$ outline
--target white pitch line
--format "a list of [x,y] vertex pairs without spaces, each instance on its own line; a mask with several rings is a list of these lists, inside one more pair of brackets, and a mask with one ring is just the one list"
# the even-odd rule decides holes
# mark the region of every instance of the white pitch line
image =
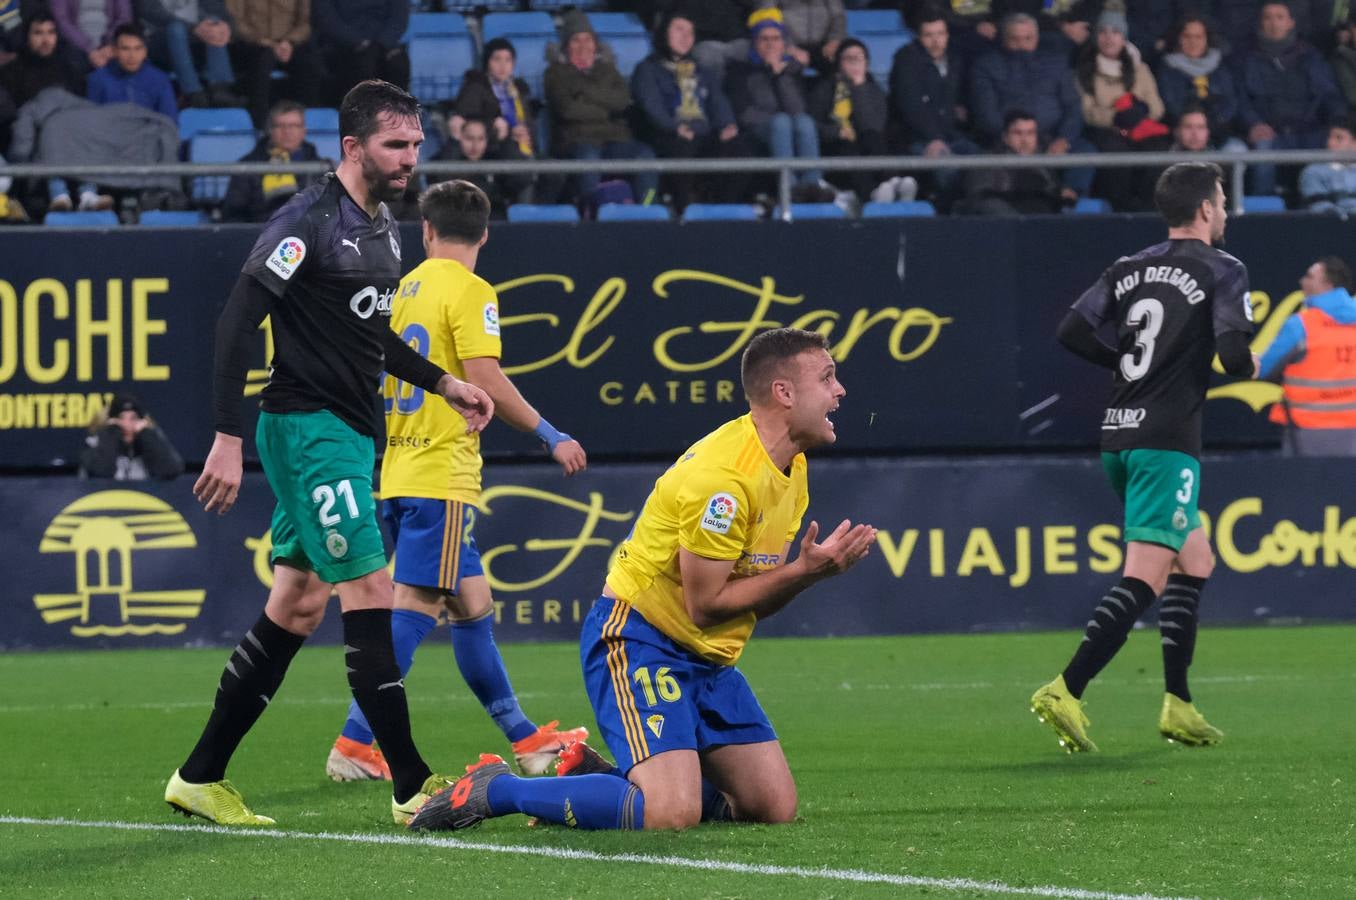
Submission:
[[1050,886],[1022,886],[963,878],[942,878],[890,874],[853,869],[794,867],[749,864],[707,859],[633,853],[609,854],[566,848],[493,844],[446,837],[387,834],[308,832],[255,828],[232,828],[214,825],[190,825],[0,816],[0,824],[155,832],[203,833],[240,838],[267,838],[394,846],[432,847],[566,860],[663,866],[764,876],[783,876],[855,883],[873,883],[956,891],[981,891],[995,894],[1064,898],[1071,900],[1176,900],[1151,894],[1126,894]]

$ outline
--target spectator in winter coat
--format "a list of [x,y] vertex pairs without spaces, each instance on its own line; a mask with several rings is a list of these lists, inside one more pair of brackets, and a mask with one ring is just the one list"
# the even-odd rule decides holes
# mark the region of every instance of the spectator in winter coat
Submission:
[[411,7],[409,0],[312,0],[313,39],[323,58],[325,70],[330,74],[331,105],[337,106],[349,89],[361,81],[378,78],[408,90],[410,79],[410,64],[407,50],[401,40],[408,26]]
[[[1068,187],[1061,187],[1060,181],[1050,169],[1007,168],[988,170],[968,170],[963,179],[963,195],[952,208],[956,214],[1006,215],[1059,213],[1062,207],[1075,201],[1077,196]],[[1034,115],[1021,110],[1012,110],[1007,113],[1000,146],[995,152],[1024,156],[1039,154],[1039,133]]]
[[88,66],[87,71],[103,67],[113,58],[112,37],[117,26],[135,23],[131,0],[106,0],[101,10],[98,3],[85,0],[50,0],[50,8],[62,40],[82,55]]
[[534,158],[540,155],[536,146],[535,131],[536,100],[531,96],[528,83],[515,75],[516,49],[507,38],[494,38],[485,44],[480,69],[466,71],[461,89],[452,103],[448,124],[449,137],[459,140],[461,125],[470,118],[490,123],[490,140],[494,142],[511,140],[525,158]]
[[107,64],[90,75],[87,87],[88,98],[98,104],[133,103],[155,111],[178,122],[178,104],[168,75],[147,61],[147,47],[139,28],[134,25],[122,25],[116,30],[114,41],[114,58]]
[[[255,128],[265,127],[274,90],[281,96],[306,104],[323,105],[322,90],[324,75],[319,58],[312,41],[310,0],[226,0],[226,6],[235,23],[234,39],[228,48]],[[273,76],[279,69],[287,75],[284,81],[278,83]]]
[[[1313,163],[1300,170],[1299,193],[1306,208],[1314,212],[1337,212],[1344,216],[1356,212],[1356,163],[1333,162],[1329,163]],[[1334,152],[1350,152],[1356,149],[1356,122],[1349,116],[1331,123],[1328,130],[1327,149]]]
[[[1096,149],[1081,136],[1083,124],[1081,99],[1071,71],[1062,55],[1040,51],[1040,36],[1035,18],[1026,14],[1013,14],[1004,19],[1001,32],[1002,47],[977,60],[972,73],[970,110],[974,131],[983,141],[997,141],[1006,130],[1005,117],[1018,108],[1036,119],[1040,145],[1048,155],[1060,155],[1071,152],[1092,152]],[[1064,184],[1082,196],[1087,193],[1093,177],[1093,169],[1066,169],[1063,176]]]
[[[1081,100],[1086,135],[1100,152],[1163,151],[1171,144],[1169,128],[1161,122],[1164,110],[1153,75],[1134,46],[1126,42],[1127,23],[1123,12],[1107,9],[1098,19],[1096,37],[1080,53],[1077,71],[1077,84]],[[1105,168],[1097,175],[1101,193],[1118,211],[1142,211],[1151,209],[1156,171],[1150,168]]]
[[[1332,70],[1316,49],[1298,37],[1289,7],[1280,0],[1269,0],[1262,8],[1256,45],[1238,58],[1239,113],[1238,120],[1251,146],[1256,149],[1315,149],[1324,145],[1328,120],[1346,113],[1346,105],[1339,92]],[[1274,194],[1276,174],[1273,164],[1254,164],[1249,166],[1252,195]]]
[[[544,82],[547,105],[552,114],[552,139],[559,157],[580,159],[615,159],[654,158],[653,149],[635,139],[627,120],[633,101],[627,83],[614,65],[600,57],[598,37],[585,15],[575,13],[567,16],[562,28],[562,57],[546,69]],[[635,198],[643,203],[656,194],[658,179],[653,172],[636,174],[630,180]],[[587,201],[592,197],[601,179],[600,173],[589,173],[578,177],[577,188],[580,199]]]
[[81,95],[85,93],[84,63],[59,50],[56,21],[49,12],[39,12],[24,22],[22,29],[25,42],[18,50],[14,59],[0,67],[0,149],[8,148],[11,135],[11,126],[20,108],[46,87],[59,86],[73,94]]
[[1207,114],[1215,140],[1222,141],[1231,136],[1238,109],[1237,89],[1230,69],[1205,18],[1198,15],[1189,15],[1179,23],[1170,37],[1167,47],[1168,52],[1162,57],[1157,76],[1158,86],[1168,121],[1176,121],[1189,105],[1199,106]]
[[240,107],[243,101],[231,91],[235,79],[228,48],[234,27],[223,0],[141,0],[140,8],[152,57],[158,64],[173,72],[181,92],[186,96],[188,105],[196,107]]
[[[949,27],[946,14],[940,6],[931,5],[924,8],[915,21],[917,39],[896,51],[890,74],[890,98],[893,109],[904,130],[904,136],[910,153],[933,158],[978,152],[978,146],[964,133],[970,115],[963,104],[966,73],[964,57],[951,48]],[[934,170],[931,174],[940,189],[948,190],[955,184],[957,170]]]
[[[695,42],[695,29],[692,21],[680,13],[664,18],[655,33],[655,51],[635,67],[630,86],[644,118],[644,136],[662,158],[730,158],[750,155],[748,146],[742,137],[732,109],[714,73],[699,64],[692,54]],[[749,176],[738,174],[705,180],[713,183],[710,201],[733,202],[745,192]],[[690,202],[695,182],[693,174],[672,175],[669,183],[679,210]]]
[[[236,175],[231,177],[222,206],[223,215],[228,221],[263,222],[300,190],[305,189],[317,180],[314,176],[280,172],[266,175]],[[305,107],[296,101],[281,101],[269,111],[268,132],[240,162],[292,162],[315,161],[320,159],[315,146],[306,140]]]
[[779,0],[774,5],[781,11],[789,55],[804,68],[813,68],[822,73],[833,71],[839,47],[846,36],[846,15],[842,0]]
[[[839,46],[835,73],[819,82],[809,96],[808,108],[818,127],[821,151],[827,156],[884,156],[888,154],[885,135],[888,115],[887,95],[870,74],[868,50],[861,41],[849,37]],[[861,200],[869,198],[878,185],[888,180],[879,171],[855,171],[840,174],[837,184],[855,191]],[[893,193],[888,200],[897,199]]]
[[148,415],[138,399],[130,395],[116,395],[106,410],[101,410],[90,427],[80,459],[81,476],[93,478],[109,478],[120,481],[157,479],[171,480],[184,471],[183,459],[170,440]]
[[[726,85],[732,105],[741,127],[751,134],[767,155],[776,158],[820,158],[817,124],[808,112],[801,66],[789,55],[780,14],[775,8],[756,12],[750,16],[751,43],[753,48],[748,61],[730,67]],[[821,179],[820,170],[808,170],[797,173],[798,182],[807,185],[818,185]]]
[[[461,123],[456,140],[443,146],[437,158],[441,161],[456,161],[479,162],[489,160],[526,159],[513,141],[494,141],[491,137],[492,126],[480,119],[468,118]],[[496,174],[460,174],[460,178],[475,185],[485,192],[491,204],[491,218],[503,220],[510,204],[534,202],[532,176],[526,172],[520,173]]]

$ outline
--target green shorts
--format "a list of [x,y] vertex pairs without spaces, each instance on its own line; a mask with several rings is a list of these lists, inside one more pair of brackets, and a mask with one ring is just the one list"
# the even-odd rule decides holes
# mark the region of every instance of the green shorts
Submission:
[[372,491],[375,457],[373,440],[361,434],[327,410],[281,414],[260,413],[255,439],[264,471],[278,501],[272,520],[272,561],[312,570],[325,582],[336,583],[357,579],[385,566],[386,559]]
[[1101,456],[1103,467],[1125,507],[1124,540],[1157,543],[1179,551],[1190,532],[1202,525],[1198,505],[1199,461],[1193,457],[1178,451],[1135,449],[1113,452],[1103,452]]

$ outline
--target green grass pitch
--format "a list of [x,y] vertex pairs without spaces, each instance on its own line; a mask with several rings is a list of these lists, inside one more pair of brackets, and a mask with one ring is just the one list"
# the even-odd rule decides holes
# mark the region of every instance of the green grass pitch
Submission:
[[[389,896],[712,897],[1091,896],[1354,897],[1356,885],[1356,626],[1203,631],[1192,676],[1198,705],[1228,736],[1220,748],[1193,750],[1165,743],[1155,730],[1162,689],[1156,630],[1140,630],[1086,696],[1100,754],[1067,757],[1026,707],[1030,692],[1057,672],[1078,641],[1074,633],[753,641],[742,665],[783,739],[800,791],[800,819],[790,826],[704,826],[685,833],[593,833],[526,827],[522,817],[508,817],[432,844],[391,825],[385,785],[329,783],[322,764],[348,703],[340,652],[335,646],[303,649],[278,697],[235,758],[230,775],[254,809],[278,819],[280,835],[219,834],[172,815],[161,799],[166,778],[190,748],[206,716],[226,649],[0,655],[0,786],[0,895],[7,897],[332,897]],[[434,767],[458,769],[482,751],[506,752],[501,737],[456,675],[444,630],[427,642],[407,683],[417,739]],[[573,645],[513,645],[503,650],[528,715],[593,727]]]

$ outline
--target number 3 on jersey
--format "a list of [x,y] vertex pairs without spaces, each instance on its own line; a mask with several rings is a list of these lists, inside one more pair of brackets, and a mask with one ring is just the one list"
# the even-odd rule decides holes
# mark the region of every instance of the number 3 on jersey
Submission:
[[1126,314],[1126,323],[1136,329],[1135,346],[1131,351],[1122,355],[1120,361],[1120,372],[1127,381],[1135,381],[1143,377],[1150,367],[1155,347],[1155,343],[1164,322],[1164,311],[1161,301],[1151,297],[1144,297],[1132,304]]

